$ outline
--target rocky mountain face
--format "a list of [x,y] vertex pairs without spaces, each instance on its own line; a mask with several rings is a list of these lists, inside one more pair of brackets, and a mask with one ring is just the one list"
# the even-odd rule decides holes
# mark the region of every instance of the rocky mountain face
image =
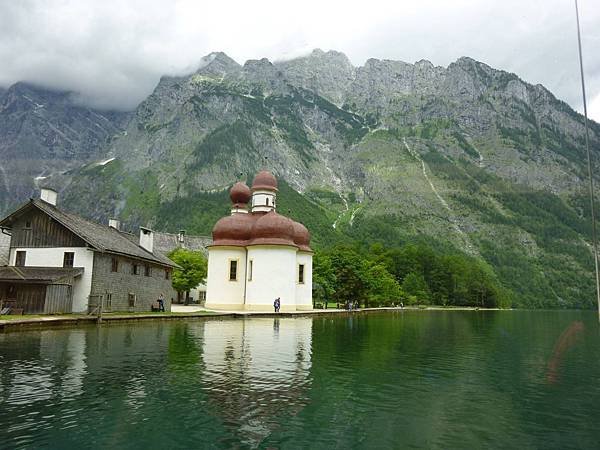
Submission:
[[121,131],[128,119],[128,113],[97,111],[77,104],[74,94],[67,92],[54,92],[23,83],[17,83],[8,89],[0,92],[0,212],[5,212],[19,201],[32,195],[35,189],[50,176],[80,165],[103,154],[108,141]]
[[[92,110],[59,108],[39,123],[34,98],[21,123],[47,124],[18,135],[9,159],[18,153],[64,168],[46,181],[61,189],[62,205],[101,221],[115,215],[132,224],[143,224],[170,231],[186,228],[189,233],[208,234],[215,220],[228,211],[226,188],[239,179],[249,179],[259,168],[268,167],[282,180],[278,204],[285,212],[309,225],[317,246],[339,241],[356,241],[394,245],[417,241],[442,249],[463,252],[486,261],[514,297],[515,306],[589,306],[593,303],[592,260],[589,244],[589,206],[586,195],[583,118],[541,86],[528,84],[516,76],[464,57],[446,67],[437,67],[426,61],[411,63],[372,59],[355,68],[342,53],[316,50],[308,56],[284,62],[252,60],[240,65],[221,52],[206,56],[197,72],[185,77],[163,77],[152,94],[133,112],[121,133],[122,116],[96,120],[98,127],[72,127],[79,138],[68,136],[65,116],[75,115],[79,124],[95,118]],[[64,138],[55,159],[46,144],[26,152],[25,138],[45,142],[44,131],[59,140],[65,134],[78,144],[68,148]],[[592,122],[592,143],[596,157],[600,148],[600,127]],[[65,172],[63,162],[76,160],[81,164]],[[51,169],[26,172],[30,176],[45,176]],[[13,199],[19,197],[25,189],[10,191]],[[5,112],[10,90],[1,99]],[[15,103],[25,110],[27,98]],[[3,135],[17,126],[2,128]]]

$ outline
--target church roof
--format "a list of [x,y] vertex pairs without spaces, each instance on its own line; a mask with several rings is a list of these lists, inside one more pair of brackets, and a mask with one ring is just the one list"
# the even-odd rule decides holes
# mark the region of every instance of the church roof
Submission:
[[[213,240],[212,246],[238,246],[267,245],[283,245],[295,247],[302,251],[312,251],[310,247],[310,234],[305,226],[273,210],[269,212],[236,212],[232,215],[221,218],[215,225],[212,232]],[[256,175],[251,190],[277,190],[277,180],[269,171],[261,171]],[[234,206],[241,204],[240,199],[245,200],[246,185],[238,182],[231,188],[230,197]]]

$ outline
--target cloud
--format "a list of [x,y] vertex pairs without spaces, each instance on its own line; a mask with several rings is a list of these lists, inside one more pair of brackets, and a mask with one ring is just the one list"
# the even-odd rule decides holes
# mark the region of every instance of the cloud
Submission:
[[[272,60],[290,58],[316,48],[343,50],[357,66],[371,57],[403,60],[409,62],[427,58],[437,65],[446,65],[462,56],[470,56],[494,67],[514,72],[529,82],[542,84],[581,111],[574,9],[572,2],[559,0],[536,0],[525,2],[514,0],[392,1],[310,0],[291,2],[283,0],[228,1],[212,2],[193,0],[102,0],[22,0],[0,2],[0,86],[6,87],[17,81],[29,81],[53,88],[76,90],[86,102],[98,107],[132,109],[151,92],[161,76],[193,72],[203,56],[213,51],[223,51],[242,64],[246,59],[266,57]],[[584,55],[589,96],[596,99],[600,92],[600,53],[593,51],[600,47],[600,9],[593,0],[581,0]],[[595,108],[593,117],[600,122],[600,113]]]

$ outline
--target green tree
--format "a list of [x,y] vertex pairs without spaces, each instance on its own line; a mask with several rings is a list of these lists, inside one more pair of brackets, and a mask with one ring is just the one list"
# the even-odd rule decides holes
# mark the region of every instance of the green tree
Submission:
[[349,302],[353,303],[357,301],[362,304],[365,300],[368,287],[364,275],[364,270],[363,257],[360,256],[355,249],[345,246],[337,246],[332,249],[330,253],[330,257],[333,269],[336,276],[336,281],[335,296],[338,302],[345,304]]
[[322,252],[317,251],[314,255],[313,260],[313,302],[328,302],[334,295],[336,288],[337,279],[330,257]]
[[408,295],[416,298],[419,303],[423,303],[428,304],[430,301],[430,292],[423,275],[411,272],[404,279],[402,285],[402,290]]
[[186,304],[189,299],[189,291],[205,281],[207,274],[207,261],[204,255],[198,251],[194,251],[182,248],[177,248],[167,256],[182,268],[176,268],[173,273],[172,281],[172,285],[175,290],[186,293]]
[[389,273],[383,265],[379,264],[372,264],[366,260],[365,265],[364,273],[366,277],[367,291],[367,297],[368,303],[364,306],[390,306],[398,303],[404,299],[404,296],[401,287],[394,277]]

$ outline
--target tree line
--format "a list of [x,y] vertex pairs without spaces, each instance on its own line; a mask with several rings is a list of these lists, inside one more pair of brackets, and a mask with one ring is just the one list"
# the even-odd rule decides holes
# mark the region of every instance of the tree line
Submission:
[[[313,299],[315,303],[336,302],[344,306],[349,303],[367,307],[422,304],[427,305],[489,307],[509,307],[511,303],[508,291],[501,285],[492,269],[481,260],[458,253],[440,253],[423,244],[408,244],[401,247],[385,248],[379,243],[370,246],[339,244],[315,252],[313,262]],[[178,292],[187,292],[205,281],[207,272],[207,261],[202,253],[179,248],[170,253],[169,257],[181,267],[174,270],[172,285]]]
[[342,304],[357,303],[365,307],[420,304],[429,305],[494,307],[509,307],[511,302],[508,291],[502,287],[491,268],[481,260],[462,254],[441,254],[422,244],[409,244],[401,247],[385,248],[380,244],[375,244],[368,247],[357,245],[338,245],[315,252],[313,264],[313,296],[315,303],[320,302],[332,301]]

